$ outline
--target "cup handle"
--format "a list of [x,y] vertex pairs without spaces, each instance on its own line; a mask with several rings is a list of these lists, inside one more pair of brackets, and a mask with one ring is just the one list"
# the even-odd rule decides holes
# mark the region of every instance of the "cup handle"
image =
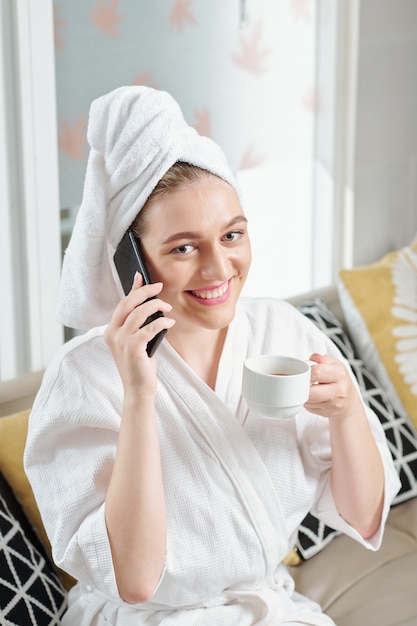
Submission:
[[[310,366],[310,369],[314,366],[319,364],[315,361],[311,360],[307,360],[304,362]],[[310,386],[319,384],[318,381],[314,381],[316,382],[310,382]]]

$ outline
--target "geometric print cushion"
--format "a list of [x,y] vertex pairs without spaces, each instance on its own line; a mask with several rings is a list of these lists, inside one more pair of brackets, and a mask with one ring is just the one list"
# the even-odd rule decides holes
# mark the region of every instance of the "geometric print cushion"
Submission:
[[61,618],[66,609],[66,592],[57,575],[52,569],[44,557],[27,538],[20,524],[12,514],[5,499],[0,494],[0,625],[5,626],[55,626],[61,624]]
[[[332,340],[349,363],[357,380],[364,400],[376,414],[379,419],[384,430],[388,445],[401,482],[401,489],[392,502],[395,505],[417,496],[417,434],[411,422],[405,413],[399,413],[395,411],[385,392],[376,379],[367,369],[362,361],[356,354],[353,346],[339,321],[323,300],[317,298],[300,306],[299,310],[317,326]],[[339,533],[324,524],[313,515],[308,514],[300,526],[296,548],[302,559],[308,559],[315,555]]]

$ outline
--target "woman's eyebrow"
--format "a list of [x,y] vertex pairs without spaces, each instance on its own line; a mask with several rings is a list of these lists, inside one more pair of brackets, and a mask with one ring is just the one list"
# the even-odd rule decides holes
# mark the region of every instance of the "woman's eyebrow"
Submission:
[[[200,233],[192,231],[184,231],[180,232],[174,234],[170,236],[165,240],[161,243],[165,244],[181,239],[199,239],[204,236]],[[247,219],[244,215],[240,215],[231,219],[228,223],[224,225],[224,230],[228,229],[238,223],[243,222],[247,223]]]
[[185,231],[183,232],[175,233],[161,243],[166,244],[179,239],[196,239],[201,238],[202,235],[198,233],[191,231]]

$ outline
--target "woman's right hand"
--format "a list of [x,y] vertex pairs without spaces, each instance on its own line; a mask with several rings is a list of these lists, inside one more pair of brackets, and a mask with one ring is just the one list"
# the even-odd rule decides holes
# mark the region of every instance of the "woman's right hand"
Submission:
[[156,366],[155,359],[148,356],[146,349],[148,343],[159,331],[169,328],[175,323],[174,319],[164,316],[158,317],[147,325],[143,326],[146,319],[155,312],[169,313],[172,308],[170,304],[155,297],[159,294],[162,288],[162,283],[154,283],[147,285],[143,285],[143,279],[140,273],[136,273],[132,288],[129,294],[120,301],[105,332],[105,340],[114,358],[123,384],[125,394],[132,395],[154,395],[156,387]]

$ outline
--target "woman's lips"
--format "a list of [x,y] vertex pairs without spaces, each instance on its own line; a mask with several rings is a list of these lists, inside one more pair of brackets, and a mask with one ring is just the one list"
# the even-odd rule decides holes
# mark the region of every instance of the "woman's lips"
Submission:
[[230,293],[231,285],[231,280],[229,280],[219,285],[197,290],[191,290],[186,292],[196,300],[201,303],[207,306],[214,306],[222,303],[228,299]]

